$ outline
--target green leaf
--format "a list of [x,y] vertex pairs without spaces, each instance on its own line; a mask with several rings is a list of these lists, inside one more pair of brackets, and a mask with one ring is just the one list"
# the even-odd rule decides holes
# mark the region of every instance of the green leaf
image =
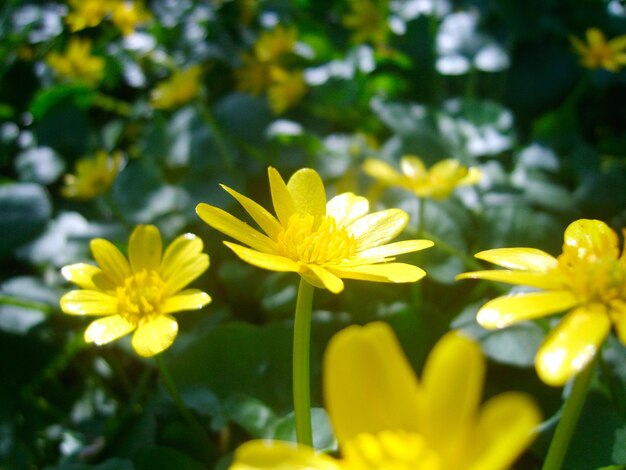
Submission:
[[[323,408],[311,408],[311,421],[313,432],[313,447],[318,450],[323,451],[327,451],[336,450],[337,446],[327,413]],[[278,440],[296,442],[295,417],[293,413],[291,413],[277,421],[272,438]]]
[[154,447],[149,447],[140,451],[134,461],[136,470],[170,470],[174,469],[197,470],[205,470],[205,466],[188,455],[168,447],[158,446]]
[[40,90],[35,97],[31,105],[30,110],[33,115],[34,119],[38,120],[42,118],[49,110],[63,102],[71,101],[80,108],[85,108],[89,106],[94,95],[94,91],[86,87],[79,84],[59,84],[51,88]]

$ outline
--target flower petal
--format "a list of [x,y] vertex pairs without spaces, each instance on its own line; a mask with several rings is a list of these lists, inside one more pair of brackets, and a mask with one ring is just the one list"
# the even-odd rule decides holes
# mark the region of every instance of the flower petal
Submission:
[[539,272],[546,272],[558,267],[558,262],[556,258],[541,250],[532,248],[501,248],[482,251],[476,254],[475,257],[508,269]]
[[538,425],[541,421],[541,413],[532,399],[524,394],[516,392],[507,392],[498,395],[487,401],[482,407],[473,441],[472,452],[475,456],[468,459],[472,464],[468,466],[469,470],[496,470],[509,468],[517,458],[532,441],[536,434]]
[[481,398],[485,372],[485,361],[478,344],[456,332],[450,332],[442,337],[432,349],[424,366],[422,378],[423,401],[419,420],[422,432],[427,441],[434,449],[444,455],[460,450],[459,446],[468,437],[465,433],[470,429],[469,425],[475,417]]
[[300,266],[294,261],[288,258],[278,255],[260,252],[231,242],[224,242],[224,244],[243,260],[254,266],[264,269],[281,272],[297,272],[300,270]]
[[263,207],[251,199],[224,185],[220,186],[237,200],[248,213],[261,228],[271,239],[275,239],[282,228],[278,220]]
[[211,297],[206,293],[198,289],[186,289],[173,296],[169,297],[162,302],[160,309],[161,314],[166,314],[180,311],[193,310],[199,309],[211,302]]
[[423,178],[426,176],[427,172],[426,168],[422,160],[418,157],[409,155],[401,158],[400,163],[401,170],[403,174],[412,180]]
[[101,270],[117,285],[122,285],[127,277],[131,275],[129,263],[122,253],[112,243],[107,240],[98,238],[91,241],[90,246],[93,255]]
[[137,273],[143,269],[150,270],[158,270],[161,263],[162,248],[162,240],[158,228],[153,225],[138,225],[132,233],[129,241],[128,252],[130,264],[133,272]]
[[548,291],[550,292],[528,293],[499,297],[486,303],[477,313],[477,320],[480,325],[488,329],[502,328],[519,322],[538,318],[570,309],[579,303],[576,297],[569,291]]
[[350,224],[354,221],[368,213],[369,209],[369,203],[367,199],[363,197],[354,195],[353,193],[342,193],[330,199],[326,205],[326,214],[334,218],[339,226],[345,226]]
[[582,370],[595,356],[609,332],[611,327],[611,322],[604,306],[597,304],[578,308],[567,315],[561,321],[549,334],[540,348],[535,358],[535,364],[538,375],[547,385],[562,386],[571,378]]
[[417,379],[398,342],[392,329],[385,323],[375,322],[364,327],[353,325],[337,333],[330,341],[325,353],[323,368],[323,380],[325,402],[340,446],[361,433],[376,433],[386,430],[403,430],[409,432],[418,432],[419,402],[419,389]]
[[406,240],[371,248],[358,253],[358,257],[369,258],[384,258],[401,254],[418,251],[431,247],[435,244],[429,240]]
[[135,325],[129,322],[119,315],[111,315],[94,321],[89,325],[85,332],[84,337],[87,343],[94,343],[98,345],[106,344],[123,336],[135,329]]
[[424,277],[427,273],[422,269],[413,265],[402,263],[385,263],[381,264],[375,264],[356,266],[328,266],[327,269],[342,278],[380,282],[402,283],[415,282]]
[[409,218],[407,213],[399,209],[389,209],[366,215],[360,218],[346,228],[354,236],[357,242],[357,251],[361,251],[381,245],[396,237],[406,226]]
[[225,211],[216,207],[201,202],[196,208],[196,212],[201,219],[211,227],[256,250],[264,252],[271,252],[275,251],[276,246],[275,242],[271,239]]
[[463,273],[456,276],[456,280],[465,279],[481,279],[507,283],[517,285],[521,285],[550,290],[562,289],[564,285],[561,278],[558,273],[544,272],[534,272],[518,271],[500,270],[496,270],[476,271],[467,273]]
[[369,158],[371,159],[366,159],[363,165],[363,171],[369,176],[389,185],[397,184],[398,181],[402,179],[402,175],[394,168],[386,162],[382,160]]
[[322,453],[317,453],[310,447],[289,442],[257,440],[253,440],[244,443],[235,450],[233,463],[228,469],[233,470],[342,470],[337,461]]
[[132,345],[135,351],[140,355],[144,357],[149,357],[159,353],[168,348],[173,342],[177,334],[178,328],[176,320],[172,317],[168,315],[160,315],[151,320],[139,325],[132,338]]
[[169,297],[182,289],[199,277],[203,273],[206,271],[209,266],[209,258],[207,254],[202,253],[197,255],[179,268],[178,270],[172,272],[170,276],[164,279],[164,285],[162,293],[163,297]]
[[79,263],[65,266],[61,269],[61,273],[66,280],[75,284],[84,289],[96,289],[93,279],[95,275],[102,273],[102,270],[95,266],[85,263]]
[[296,206],[284,181],[276,169],[272,167],[268,167],[268,173],[272,200],[275,212],[279,221],[283,227],[287,226],[289,219],[296,211]]
[[163,256],[159,273],[162,279],[166,281],[175,275],[187,265],[192,262],[202,253],[203,247],[203,240],[191,233],[187,233],[177,237],[167,248]]
[[578,258],[581,258],[592,255],[602,258],[603,257],[618,258],[619,251],[617,234],[606,224],[600,220],[579,219],[568,226],[565,231],[564,236],[564,252],[567,250],[572,250]]
[[118,313],[118,298],[96,290],[73,290],[63,295],[60,300],[60,306],[64,313],[76,315],[109,315]]
[[295,210],[300,214],[304,215],[308,214],[313,216],[318,224],[326,213],[326,192],[320,175],[314,170],[307,168],[303,168],[293,174],[287,183],[287,187],[295,206]]
[[[312,272],[315,277],[323,287],[336,294],[342,291],[344,287],[343,281],[337,276],[328,270],[322,267],[316,265],[308,264],[305,266]],[[304,275],[305,281],[307,278]],[[315,282],[311,284],[316,285]]]

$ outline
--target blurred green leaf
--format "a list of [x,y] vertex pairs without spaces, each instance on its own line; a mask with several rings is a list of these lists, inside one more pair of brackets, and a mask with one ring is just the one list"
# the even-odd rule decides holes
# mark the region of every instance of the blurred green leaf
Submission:
[[207,468],[199,462],[187,455],[171,448],[160,446],[143,448],[134,460],[135,470],[170,470],[174,469],[197,470],[204,470]]
[[94,95],[94,90],[79,84],[72,83],[68,84],[59,84],[47,89],[40,90],[36,95],[31,104],[30,110],[36,120],[43,118],[52,108],[60,104],[68,101],[80,108],[85,108],[89,106]]
[[[313,447],[318,450],[323,451],[327,451],[336,450],[337,445],[332,430],[328,416],[325,410],[321,408],[311,408],[311,421],[313,432]],[[274,432],[272,438],[278,440],[296,442],[295,419],[294,414],[291,413],[276,422]]]

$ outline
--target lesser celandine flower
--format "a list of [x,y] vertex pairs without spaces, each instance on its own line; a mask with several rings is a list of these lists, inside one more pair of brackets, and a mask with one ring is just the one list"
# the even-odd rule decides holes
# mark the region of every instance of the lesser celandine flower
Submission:
[[199,65],[195,65],[183,70],[177,71],[169,78],[159,83],[152,92],[150,100],[151,105],[156,109],[170,109],[190,101],[199,95],[201,88],[201,77],[202,69]]
[[477,184],[480,180],[481,175],[479,169],[475,167],[466,167],[457,160],[453,159],[445,159],[437,162],[428,170],[420,158],[413,156],[403,156],[400,161],[400,172],[386,162],[378,159],[366,159],[362,169],[370,176],[385,185],[390,186],[400,187],[412,192],[419,197],[426,197],[436,199],[443,199],[448,197],[457,187]]
[[61,190],[61,194],[67,198],[80,199],[85,200],[92,199],[108,191],[115,179],[120,169],[122,160],[122,156],[120,152],[114,152],[110,157],[105,151],[101,150],[96,153],[95,157],[88,157],[80,159],[76,164],[74,174],[66,174],[64,178],[64,185]]
[[126,36],[134,33],[136,28],[150,19],[151,15],[146,11],[144,9],[142,4],[136,1],[120,0],[114,3],[111,14],[111,22],[120,30],[122,34]]
[[279,25],[272,30],[262,32],[253,47],[256,58],[260,61],[268,63],[276,63],[286,54],[292,53],[295,49],[297,38],[297,29],[294,27],[287,27]]
[[589,28],[586,32],[586,43],[574,36],[570,36],[570,40],[575,50],[580,56],[580,63],[585,67],[591,69],[597,69],[601,68],[611,72],[617,72],[621,68],[626,66],[626,34],[607,41],[603,32],[597,28]]
[[90,41],[86,39],[70,38],[67,48],[63,54],[52,52],[47,55],[46,60],[49,65],[57,74],[60,78],[71,81],[77,81],[92,86],[96,85],[102,80],[104,72],[105,60],[101,57],[91,55],[91,50],[92,46]]
[[209,256],[203,253],[203,243],[197,236],[188,233],[178,237],[162,253],[162,240],[158,228],[152,225],[139,225],[134,230],[129,240],[128,259],[110,242],[104,239],[91,240],[91,251],[99,267],[84,263],[65,266],[62,270],[63,277],[82,288],[66,293],[60,300],[61,309],[67,314],[104,317],[92,322],[85,332],[85,340],[100,345],[108,343],[133,331],[132,346],[139,355],[146,357],[160,353],[172,344],[178,332],[178,324],[171,314],[179,311],[200,309],[212,300],[207,293],[197,289],[183,289],[191,282],[200,276],[209,266]]
[[556,258],[540,250],[532,248],[505,248],[488,250],[475,254],[477,258],[502,266],[507,269],[471,272],[458,275],[460,279],[484,279],[534,287],[544,291],[510,295],[497,298],[484,305],[477,314],[477,321],[484,327],[490,329],[503,328],[516,323],[568,311],[566,315],[547,337],[537,353],[535,360],[536,369],[541,379],[548,384],[559,386],[578,373],[592,360],[609,333],[613,324],[622,343],[626,344],[626,255],[620,255],[617,234],[602,221],[582,219],[569,224],[564,235],[563,252]]
[[271,83],[267,91],[269,104],[272,110],[275,114],[281,114],[298,103],[307,92],[307,86],[304,79],[303,73],[299,70],[291,72],[278,67],[273,67],[270,72]]
[[114,2],[111,0],[69,0],[69,5],[71,6],[71,10],[65,18],[69,26],[71,31],[76,32],[86,28],[98,26],[111,12]]
[[250,441],[237,449],[231,470],[267,470],[271,469],[318,470],[495,470],[508,468],[532,441],[541,418],[537,407],[529,397],[517,392],[509,392],[494,396],[480,407],[485,371],[485,362],[478,344],[456,332],[446,334],[432,350],[423,370],[421,382],[415,375],[390,327],[384,323],[376,322],[363,327],[351,326],[335,335],[329,343],[324,360],[324,394],[326,405],[339,445],[341,459],[316,453],[313,449],[284,442]]
[[377,46],[386,43],[389,30],[387,19],[388,11],[388,0],[349,0],[350,10],[343,18],[343,23],[345,27],[353,31],[352,40],[357,43],[370,42]]

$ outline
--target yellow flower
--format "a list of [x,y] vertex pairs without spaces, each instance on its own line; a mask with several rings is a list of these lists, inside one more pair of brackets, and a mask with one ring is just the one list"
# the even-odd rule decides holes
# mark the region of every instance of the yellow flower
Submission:
[[409,240],[386,244],[403,230],[408,221],[408,215],[400,209],[390,209],[370,214],[368,200],[348,192],[338,195],[326,203],[326,194],[320,175],[312,169],[300,169],[285,183],[278,171],[270,167],[268,171],[272,198],[276,217],[254,201],[223,185],[224,189],[238,201],[265,233],[260,232],[221,209],[202,203],[197,206],[196,210],[201,219],[215,229],[246,245],[224,242],[241,259],[260,268],[283,272],[296,272],[306,281],[316,287],[325,288],[334,293],[342,292],[344,285],[342,279],[356,279],[380,282],[415,282],[425,275],[424,270],[412,265],[392,262],[395,255],[420,250],[434,245],[430,240]]
[[376,45],[382,45],[386,42],[389,31],[387,22],[388,4],[387,0],[380,0],[377,2],[370,0],[349,0],[351,11],[344,16],[343,23],[346,28],[354,30],[352,40],[357,43],[370,42]]
[[190,101],[199,95],[201,88],[201,81],[200,81],[202,70],[199,65],[196,65],[181,71],[177,71],[168,79],[159,83],[152,92],[151,99],[151,105],[156,109],[170,109]]
[[274,30],[262,32],[258,39],[254,45],[254,52],[257,59],[262,62],[273,63],[280,59],[284,55],[294,51],[297,38],[297,30],[293,27],[284,27],[279,24]]
[[172,344],[178,332],[177,322],[170,314],[178,311],[200,309],[211,301],[210,295],[197,289],[182,289],[202,274],[209,267],[209,256],[202,253],[203,242],[193,234],[184,234],[175,239],[162,254],[162,239],[159,231],[154,225],[139,225],[134,230],[129,240],[128,259],[111,243],[104,239],[91,240],[91,251],[99,267],[84,263],[65,266],[62,270],[63,277],[82,288],[66,293],[59,302],[64,313],[75,315],[104,316],[90,324],[85,332],[85,341],[99,345],[108,343],[133,331],[132,346],[139,355],[146,357],[160,353]]
[[268,89],[268,98],[270,106],[275,114],[280,114],[297,104],[307,92],[307,86],[304,80],[303,73],[300,71],[289,72],[277,67],[270,69],[270,75],[272,82]]
[[133,33],[138,25],[142,24],[149,20],[152,16],[147,12],[139,2],[121,0],[114,3],[112,10],[111,22],[121,31],[124,36],[129,35]]
[[626,35],[620,36],[609,41],[607,41],[602,31],[597,28],[589,28],[586,33],[587,44],[574,36],[570,36],[570,41],[576,51],[580,56],[580,61],[583,66],[590,69],[595,69],[602,68],[611,72],[617,72],[622,67],[626,65]]
[[47,55],[46,61],[50,66],[61,78],[73,81],[79,81],[92,86],[97,84],[103,78],[105,61],[102,57],[91,56],[91,41],[77,38],[71,38],[64,54],[52,52]]
[[408,190],[421,197],[428,197],[436,199],[443,199],[449,197],[456,187],[476,184],[480,181],[481,173],[477,167],[467,167],[454,159],[447,159],[439,161],[428,170],[420,158],[413,156],[405,156],[400,160],[401,173],[384,161],[376,159],[369,159],[365,161],[363,168],[365,173],[386,185],[401,187]]
[[113,5],[112,0],[70,0],[69,3],[72,8],[71,12],[66,17],[66,21],[70,27],[70,31],[75,32],[90,27],[98,26],[111,12]]
[[237,90],[245,92],[257,96],[264,92],[271,84],[270,71],[271,66],[267,63],[259,60],[255,57],[245,53],[242,57],[242,65],[234,71],[237,84]]
[[416,377],[389,325],[378,322],[363,327],[352,326],[338,333],[331,339],[324,358],[324,393],[326,404],[342,456],[336,459],[303,446],[296,447],[287,442],[251,441],[237,449],[231,470],[267,470],[271,469],[308,470],[501,470],[508,468],[532,441],[541,418],[538,408],[530,398],[518,392],[507,392],[495,396],[480,406],[486,363],[477,344],[455,332],[448,333],[434,347],[425,365],[421,380]]
[[107,192],[113,183],[119,171],[122,159],[121,152],[116,152],[110,157],[106,152],[101,150],[96,153],[95,158],[85,158],[81,159],[76,163],[75,174],[66,174],[64,180],[64,185],[61,190],[62,195],[67,198],[84,199],[82,200],[92,199],[101,194]]
[[564,234],[563,252],[556,258],[540,250],[531,248],[505,248],[488,250],[478,253],[476,257],[508,269],[471,272],[458,275],[459,279],[484,279],[534,287],[545,291],[499,297],[485,304],[478,312],[477,321],[484,327],[490,329],[503,328],[518,322],[542,317],[569,310],[567,314],[545,339],[535,358],[535,365],[539,376],[545,383],[557,386],[562,385],[579,372],[592,360],[610,331],[613,324],[622,343],[626,344],[626,254],[619,255],[617,234],[604,223],[597,220],[580,219],[570,224]]

